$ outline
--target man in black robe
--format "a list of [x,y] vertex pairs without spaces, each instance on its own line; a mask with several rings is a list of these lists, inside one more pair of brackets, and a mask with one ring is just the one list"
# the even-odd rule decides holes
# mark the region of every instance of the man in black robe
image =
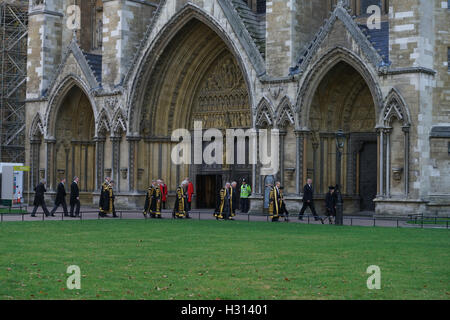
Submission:
[[34,217],[39,206],[41,206],[44,212],[47,217],[51,214],[50,213],[47,208],[45,202],[44,195],[47,190],[46,191],[45,185],[46,181],[44,179],[34,188],[35,194],[34,203],[34,208],[32,213],[31,216]]
[[313,197],[314,192],[313,190],[312,179],[307,179],[307,183],[304,187],[303,200],[303,205],[299,214],[299,220],[303,220],[303,216],[306,209],[309,207],[316,221],[320,220],[323,225],[323,219],[322,219],[317,215],[314,204]]
[[51,215],[54,216],[54,214],[61,204],[63,208],[64,216],[68,216],[67,206],[66,201],[66,193],[65,186],[66,180],[67,179],[63,178],[58,185],[57,190],[56,198],[55,199],[55,205],[51,212]]
[[187,182],[183,181],[181,185],[177,188],[175,202],[173,212],[173,217],[174,219],[187,217],[188,212],[186,211],[187,209],[187,194],[186,190],[187,186]]
[[220,190],[219,209],[217,213],[215,213],[216,220],[220,220],[231,220],[232,218],[233,199],[232,192],[231,184],[227,182],[224,188]]
[[102,186],[102,191],[100,197],[100,210],[99,214],[101,217],[105,217],[109,214],[112,214],[114,218],[118,217],[115,211],[114,200],[115,202],[115,197],[113,189],[114,187],[114,182],[112,179],[107,186]]
[[[78,217],[80,214],[79,186],[78,187],[79,182],[79,178],[75,176],[71,185],[70,200],[70,216],[73,217]],[[74,208],[75,210],[75,215],[74,212]]]

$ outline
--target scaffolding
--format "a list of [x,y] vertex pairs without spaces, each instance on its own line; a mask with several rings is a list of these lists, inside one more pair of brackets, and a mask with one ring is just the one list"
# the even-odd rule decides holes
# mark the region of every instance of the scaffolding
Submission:
[[25,114],[26,80],[27,46],[28,26],[28,0],[0,0],[0,108],[0,162],[25,162]]

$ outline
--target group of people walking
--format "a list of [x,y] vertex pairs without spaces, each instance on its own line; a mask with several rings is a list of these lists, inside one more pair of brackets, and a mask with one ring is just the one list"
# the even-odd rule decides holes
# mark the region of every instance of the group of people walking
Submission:
[[[233,220],[240,203],[240,211],[245,214],[249,212],[249,198],[252,192],[250,185],[249,186],[244,178],[239,189],[236,181],[226,183],[218,194],[217,205],[214,212],[214,217],[218,220]],[[75,177],[70,187],[70,215],[67,209],[65,187],[66,179],[61,179],[57,187],[57,191],[53,209],[49,213],[44,200],[45,187],[46,181],[42,180],[35,188],[34,208],[31,216],[34,217],[39,206],[41,206],[46,216],[53,216],[60,205],[63,209],[64,216],[79,217],[80,211],[79,177]],[[168,196],[168,187],[161,178],[152,182],[146,193],[143,214],[145,218],[152,218],[161,219],[161,210],[165,209]],[[177,187],[172,217],[176,219],[190,219],[191,206],[194,193],[194,184],[187,178]],[[282,218],[289,222],[289,215],[284,198],[283,188],[278,180],[270,189],[269,196],[269,214],[272,221],[277,222]],[[110,177],[106,177],[101,189],[99,204],[99,217],[112,216],[116,219],[114,187],[115,183]],[[310,208],[315,220],[324,223],[324,219],[318,216],[314,204],[312,179],[308,179],[303,191],[303,204],[298,217],[302,221],[306,210]],[[336,208],[337,200],[334,186],[330,186],[325,198],[326,215],[331,225],[336,215]]]
[[[281,216],[287,221],[289,221],[289,213],[286,207],[283,194],[283,188],[278,180],[272,188],[271,186],[269,200],[269,213],[273,222],[278,222]],[[324,219],[318,216],[315,208],[313,196],[314,192],[312,183],[312,179],[308,179],[303,189],[303,204],[298,217],[299,220],[303,220],[304,214],[307,208],[310,208],[316,222],[319,221],[324,225]],[[336,209],[337,199],[334,186],[330,186],[325,198],[325,203],[326,215],[331,225],[336,216]]]
[[[69,215],[67,208],[66,197],[67,194],[65,189],[66,179],[61,179],[57,187],[57,192],[53,208],[51,212],[49,212],[46,206],[45,202],[44,195],[46,191],[46,181],[44,178],[35,188],[34,208],[31,215],[34,218],[39,206],[41,206],[46,216],[55,216],[55,213],[59,206],[62,206],[64,214],[67,218]],[[79,182],[79,178],[75,177],[71,185],[70,190],[70,217],[78,217],[80,214],[80,197],[78,184]]]

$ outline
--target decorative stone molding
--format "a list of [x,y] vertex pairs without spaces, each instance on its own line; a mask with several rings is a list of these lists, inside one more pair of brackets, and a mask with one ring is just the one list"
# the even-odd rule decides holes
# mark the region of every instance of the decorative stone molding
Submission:
[[104,168],[105,177],[111,177],[112,169],[110,168],[106,168],[105,170]]
[[401,181],[403,170],[403,168],[394,167],[390,170],[392,170],[393,176],[393,180],[397,181]]
[[285,96],[280,103],[277,113],[277,118],[276,122],[277,126],[281,128],[286,127],[290,125],[295,125],[295,117],[291,102],[287,96]]
[[407,106],[405,101],[398,90],[396,88],[392,88],[385,100],[383,110],[381,114],[382,117],[378,123],[382,126],[390,126],[394,118],[401,122],[404,127],[409,127],[411,123],[409,110]]
[[256,118],[255,123],[256,127],[264,128],[265,127],[269,127],[273,126],[275,122],[274,121],[273,109],[271,106],[270,102],[264,97],[265,98],[262,98],[258,106],[256,113]]
[[122,179],[125,179],[123,180],[127,179],[128,168],[121,168],[120,170]]

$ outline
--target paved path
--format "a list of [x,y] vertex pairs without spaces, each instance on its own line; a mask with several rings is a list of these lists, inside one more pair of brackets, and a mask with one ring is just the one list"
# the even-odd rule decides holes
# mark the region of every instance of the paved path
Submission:
[[[352,226],[383,227],[431,228],[450,228],[446,225],[415,225],[406,223],[407,218],[378,217],[374,218],[366,215],[364,216],[344,216],[344,225]],[[31,217],[30,213],[24,215],[18,214],[6,214],[0,215],[1,222],[20,221],[56,221],[91,220],[95,220],[99,219],[98,210],[91,207],[81,207],[81,217],[78,218],[64,217],[61,209],[56,212],[54,217],[45,217],[41,209],[37,212],[36,217]],[[270,222],[269,216],[259,215],[238,214],[234,219],[238,221],[261,222]],[[191,213],[192,220],[215,220],[212,210],[193,210]],[[312,216],[305,216],[303,221],[298,220],[298,215],[294,214],[286,223],[282,217],[279,223],[314,224],[321,224],[320,220],[315,222]],[[144,220],[143,214],[138,211],[117,211],[119,219],[127,219]],[[172,210],[163,210],[162,215],[163,219],[172,219]],[[325,224],[330,223],[325,218]],[[112,217],[108,217],[103,219],[113,219]],[[32,208],[28,208],[29,213]]]

